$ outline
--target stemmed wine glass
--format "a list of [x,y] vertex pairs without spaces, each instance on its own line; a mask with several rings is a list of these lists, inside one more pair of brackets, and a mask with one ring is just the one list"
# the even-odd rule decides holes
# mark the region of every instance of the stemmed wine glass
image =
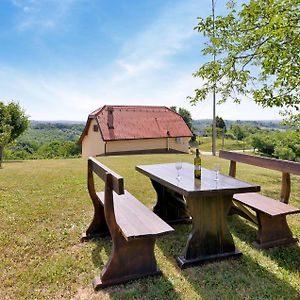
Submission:
[[179,172],[181,168],[182,170],[182,162],[176,162],[175,165],[177,172],[177,178],[176,176],[177,180],[180,180],[180,177]]
[[220,165],[221,164],[214,164],[213,169],[215,173],[215,179],[213,180],[218,181],[219,179]]

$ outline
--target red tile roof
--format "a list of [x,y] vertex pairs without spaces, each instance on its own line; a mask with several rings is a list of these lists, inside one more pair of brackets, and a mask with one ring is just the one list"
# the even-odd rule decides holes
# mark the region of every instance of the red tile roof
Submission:
[[[162,106],[105,106],[93,112],[89,115],[89,119],[96,118],[100,127],[103,140],[107,141],[112,140],[142,139],[153,138],[160,138],[167,137],[169,131],[169,137],[188,137],[192,136],[192,132],[188,127],[181,116],[170,109]],[[108,125],[108,110],[113,110],[113,128],[110,129]]]

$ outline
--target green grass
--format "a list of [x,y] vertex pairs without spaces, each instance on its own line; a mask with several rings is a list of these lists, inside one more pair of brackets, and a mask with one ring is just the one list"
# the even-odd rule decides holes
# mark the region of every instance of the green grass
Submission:
[[[226,150],[235,150],[248,149],[252,149],[251,145],[248,144],[241,141],[234,140],[230,139],[224,139],[224,145],[223,149]],[[213,151],[212,150],[212,138],[210,137],[198,137],[197,139],[199,143],[199,147],[200,151],[209,152]],[[216,140],[216,148],[218,152],[222,147],[222,139],[218,138]]]
[[[99,274],[107,261],[112,245],[109,238],[83,243],[79,242],[80,235],[88,226],[93,213],[93,208],[86,189],[86,159],[72,159],[68,160],[48,160],[15,162],[5,163],[0,172],[0,276],[1,283],[0,299],[227,299],[299,299],[300,291],[300,245],[277,248],[261,251],[256,250],[251,243],[256,237],[256,229],[244,220],[234,216],[229,219],[230,228],[237,246],[244,254],[240,259],[212,263],[197,267],[181,270],[176,266],[175,258],[183,251],[191,225],[176,225],[174,233],[158,239],[155,251],[159,266],[163,272],[163,276],[143,279],[106,289],[97,293],[93,292],[91,282],[95,275]],[[125,187],[147,206],[151,208],[155,202],[155,193],[148,179],[134,169],[135,165],[165,162],[183,161],[192,162],[193,155],[140,155],[121,157],[104,157],[98,159],[125,178]],[[279,194],[280,188],[281,174],[259,168],[238,164],[238,177],[247,181],[260,183],[264,194],[275,197]],[[300,176],[292,178],[292,192],[290,203],[296,207],[300,207]],[[203,165],[210,168],[217,159],[221,162],[222,172],[227,173],[229,162],[209,156],[203,156]],[[299,215],[288,216],[288,221],[295,236],[300,237],[300,220]],[[103,187],[102,183],[98,183],[99,189]]]

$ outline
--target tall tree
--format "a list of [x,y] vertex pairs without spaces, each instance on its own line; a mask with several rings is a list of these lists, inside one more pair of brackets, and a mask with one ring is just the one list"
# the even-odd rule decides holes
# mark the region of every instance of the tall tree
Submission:
[[224,16],[219,16],[214,20],[211,15],[205,19],[199,18],[199,23],[194,29],[208,37],[208,42],[202,51],[205,55],[211,55],[217,58],[204,64],[192,75],[204,79],[203,86],[195,90],[195,96],[190,98],[191,103],[204,100],[215,89],[220,96],[219,103],[225,102],[229,97],[239,104],[242,96],[249,96],[257,103],[265,107],[280,107],[285,109],[285,114],[293,113],[294,124],[300,126],[300,117],[299,113],[300,95],[300,13],[299,0],[250,0],[248,4],[242,4],[239,9],[233,0],[227,3],[228,14]]
[[170,106],[170,109],[174,111],[175,112],[177,112],[177,107],[175,106]]
[[180,107],[179,106],[178,112],[182,117],[190,129],[192,128],[192,118],[191,114],[187,109]]
[[226,125],[223,119],[221,118],[223,117],[216,116],[216,127],[220,129],[225,133],[226,131]]
[[0,102],[0,169],[2,165],[3,155],[3,151],[4,147],[13,141],[19,136],[28,128],[29,122],[28,118],[25,114],[24,110],[20,106],[17,102],[11,102],[6,105],[2,102]]
[[180,107],[179,106],[178,111],[176,106],[171,106],[170,109],[173,110],[173,111],[178,113],[184,120],[187,125],[191,130],[192,127],[192,118],[191,114],[187,109]]

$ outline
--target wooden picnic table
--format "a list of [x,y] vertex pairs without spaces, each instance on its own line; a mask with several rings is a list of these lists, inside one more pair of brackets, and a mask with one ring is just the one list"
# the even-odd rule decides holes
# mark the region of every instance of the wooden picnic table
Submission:
[[153,210],[162,219],[169,223],[191,220],[193,225],[192,230],[188,236],[186,248],[183,255],[177,258],[178,265],[182,268],[203,263],[209,261],[224,259],[239,256],[242,254],[235,246],[232,236],[227,225],[227,216],[232,203],[232,198],[234,194],[260,191],[260,186],[242,181],[220,173],[216,181],[214,171],[202,168],[201,180],[194,178],[194,165],[187,163],[182,163],[182,168],[180,171],[180,180],[176,178],[177,174],[175,163],[169,163],[167,164],[144,165],[136,166],[136,170],[149,177],[157,194],[157,202]]

